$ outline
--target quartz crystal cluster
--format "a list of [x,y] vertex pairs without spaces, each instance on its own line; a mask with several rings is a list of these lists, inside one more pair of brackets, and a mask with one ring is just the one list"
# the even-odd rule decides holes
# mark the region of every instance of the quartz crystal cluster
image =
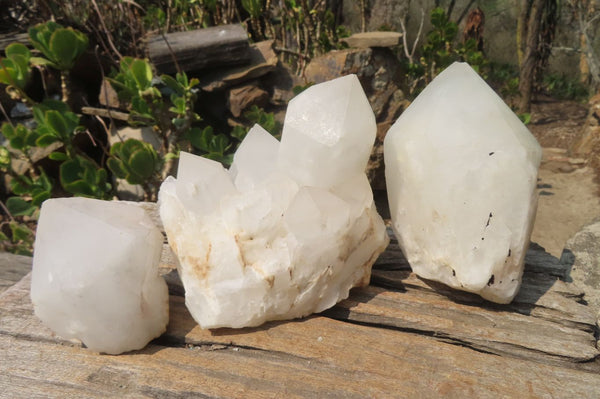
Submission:
[[37,229],[31,287],[31,297],[36,315],[57,334],[64,338],[77,338],[92,350],[112,354],[143,348],[149,341],[163,333],[168,322],[168,292],[166,282],[157,274],[163,240],[162,234],[141,208],[129,204],[81,198],[48,199],[43,203]]
[[348,296],[351,287],[368,284],[372,264],[389,243],[385,227],[374,206],[371,189],[364,171],[375,138],[376,126],[372,110],[356,76],[351,75],[310,87],[290,102],[285,120],[281,143],[257,124],[250,130],[235,154],[231,169],[225,170],[220,163],[182,152],[180,156],[177,178],[170,177],[165,180],[159,194],[160,213],[170,245],[179,260],[178,270],[186,291],[186,304],[195,320],[204,328],[256,326],[266,321],[300,317],[329,308]]
[[402,249],[415,273],[425,278],[439,281],[456,288],[476,293],[489,300],[500,303],[508,303],[514,298],[520,286],[524,260],[535,215],[537,201],[536,190],[537,173],[541,158],[541,148],[530,132],[494,92],[466,63],[454,63],[433,80],[389,130],[384,143],[387,188],[394,229]]

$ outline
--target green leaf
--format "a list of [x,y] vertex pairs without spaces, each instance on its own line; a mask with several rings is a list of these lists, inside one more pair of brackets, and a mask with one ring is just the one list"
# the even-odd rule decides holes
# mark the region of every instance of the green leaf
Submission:
[[162,82],[169,88],[176,92],[179,96],[183,96],[185,92],[184,89],[179,82],[172,77],[168,75],[162,75],[161,78]]
[[232,137],[240,141],[242,141],[246,135],[248,131],[248,129],[242,126],[238,125],[234,126],[230,134],[231,136]]
[[23,91],[29,79],[30,73],[28,65],[28,60],[21,55],[17,54],[10,58],[0,60],[0,83],[15,86]]
[[25,138],[25,142],[26,146],[31,147],[36,146],[36,143],[39,136],[37,132],[35,131],[30,131],[25,128],[26,129]]
[[1,230],[0,233],[0,241],[10,241],[8,237],[9,236],[6,236]]
[[6,202],[6,206],[10,213],[14,216],[31,216],[35,211],[38,208],[29,202],[19,197],[9,197]]
[[150,152],[146,149],[139,149],[133,154],[129,160],[129,165],[133,172],[139,176],[143,178],[147,178],[151,176],[154,172],[155,168],[155,159]]
[[51,134],[44,134],[37,138],[36,143],[37,146],[42,147],[46,147],[55,142],[59,141],[57,137]]
[[33,237],[33,233],[26,225],[21,223],[11,222],[10,227],[12,234],[12,242],[25,241],[32,241]]
[[37,207],[41,206],[42,202],[50,198],[51,194],[50,192],[43,190],[39,190],[36,194],[32,195],[32,205],[33,205]]
[[6,147],[2,146],[0,146],[0,169],[6,169],[10,168],[11,164],[11,156],[10,152]]
[[150,65],[144,60],[139,59],[135,59],[131,64],[131,71],[134,78],[136,82],[139,91],[143,91],[149,88],[152,78],[152,71]]
[[9,140],[9,142],[10,146],[15,149],[20,150],[24,150],[25,146],[25,141],[23,137],[19,136],[16,136]]
[[229,141],[225,135],[219,134],[214,137],[211,144],[210,149],[211,147],[211,152],[215,152],[222,155],[230,145]]
[[83,180],[91,187],[93,187],[96,183],[96,168],[93,166],[88,164],[84,164],[83,167]]
[[40,176],[37,181],[37,184],[45,190],[49,192],[52,190],[52,183],[50,179],[44,171],[42,168]]
[[15,179],[11,181],[11,190],[14,194],[19,195],[24,195],[28,193],[29,193],[32,182],[23,181],[21,180],[25,180],[29,179],[25,176],[21,176],[19,179]]
[[3,136],[7,139],[9,140],[16,136],[16,130],[14,126],[9,123],[6,122],[2,124],[2,126],[1,131]]
[[51,67],[55,69],[60,69],[58,65],[50,60],[47,59],[42,57],[31,57],[29,61],[34,65],[41,66],[47,66]]
[[69,131],[66,121],[62,114],[57,111],[49,110],[45,114],[47,124],[56,134],[60,139],[66,141],[72,133],[72,131]]
[[60,152],[53,152],[48,155],[49,160],[50,159],[56,161],[65,161],[69,159],[69,158],[66,153]]
[[70,28],[62,28],[64,29],[59,29],[52,33],[49,43],[49,47],[51,54],[50,59],[56,63],[61,70],[67,70],[72,68],[76,60],[85,50],[87,48],[88,40],[86,36]]
[[120,151],[119,150],[122,160],[126,161],[132,156],[134,152],[142,146],[142,142],[136,139],[131,138],[123,142]]
[[41,104],[37,105],[37,107],[41,107],[44,112],[48,110],[54,110],[66,115],[68,113],[73,113],[70,110],[69,106],[65,103],[59,100],[49,99],[45,99]]
[[519,119],[521,120],[524,125],[528,125],[531,121],[531,114],[529,113],[521,113],[523,114],[518,114]]
[[124,167],[122,162],[119,160],[115,158],[112,157],[107,160],[107,165],[111,172],[118,178],[125,179],[127,176],[127,172]]
[[95,193],[91,186],[83,180],[78,180],[70,183],[63,184],[63,188],[68,192],[78,196],[95,197]]
[[20,55],[24,57],[28,60],[31,58],[31,54],[29,49],[24,45],[20,43],[13,43],[8,45],[5,49],[5,53],[7,58],[11,58],[16,55]]
[[51,58],[51,52],[49,47],[49,43],[52,33],[58,29],[64,28],[60,25],[52,21],[47,21],[49,22],[39,24],[33,27],[28,30],[29,36],[30,41],[35,48],[44,54],[47,58]]
[[202,129],[195,127],[191,129],[188,133],[187,137],[191,144],[196,148],[202,151],[206,152],[210,152],[210,144],[213,139],[213,129],[210,125]]
[[59,174],[61,182],[63,186],[71,183],[80,179],[81,177],[81,168],[76,158],[65,162],[61,164]]

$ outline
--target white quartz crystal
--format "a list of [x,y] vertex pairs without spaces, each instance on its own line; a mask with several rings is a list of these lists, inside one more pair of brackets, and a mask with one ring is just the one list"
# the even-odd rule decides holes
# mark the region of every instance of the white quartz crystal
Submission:
[[168,320],[168,292],[166,282],[157,274],[163,240],[161,233],[141,208],[128,204],[82,198],[47,199],[43,204],[37,230],[32,272],[31,295],[35,313],[45,324],[63,338],[77,338],[92,350],[112,354],[143,348],[150,340],[161,335],[165,331]]
[[373,114],[356,76],[349,76],[309,88],[290,103],[286,119],[281,143],[258,125],[253,127],[237,150],[230,170],[226,171],[219,163],[181,152],[177,179],[168,177],[161,187],[159,198],[161,217],[171,246],[179,261],[178,270],[186,291],[186,304],[195,320],[204,328],[257,326],[266,321],[300,317],[327,309],[348,296],[351,287],[368,284],[372,264],[389,243],[384,224],[375,209],[371,190],[364,172],[376,130]]
[[432,81],[390,129],[384,143],[387,189],[394,229],[403,251],[415,273],[424,278],[440,281],[452,287],[476,293],[489,300],[500,303],[509,303],[518,292],[523,271],[524,256],[528,246],[537,204],[536,187],[537,173],[541,158],[541,148],[529,131],[487,84],[466,63],[454,63]]

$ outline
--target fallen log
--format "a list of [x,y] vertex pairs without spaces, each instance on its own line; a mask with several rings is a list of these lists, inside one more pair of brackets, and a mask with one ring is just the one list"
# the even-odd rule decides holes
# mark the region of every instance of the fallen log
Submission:
[[147,44],[148,55],[150,59],[160,73],[173,73],[178,71],[178,67],[183,71],[188,72],[223,66],[245,64],[249,62],[251,56],[247,33],[241,25],[232,24],[191,31],[172,33],[148,37]]

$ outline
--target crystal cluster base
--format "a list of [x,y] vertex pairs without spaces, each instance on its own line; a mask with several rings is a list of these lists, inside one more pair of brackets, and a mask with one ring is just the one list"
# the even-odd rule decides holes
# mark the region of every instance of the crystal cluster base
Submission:
[[389,243],[384,224],[374,206],[371,189],[364,172],[375,137],[376,127],[372,110],[356,76],[351,75],[309,88],[290,102],[286,116],[281,143],[259,126],[254,126],[237,149],[231,169],[226,170],[217,162],[181,152],[177,178],[169,177],[161,187],[159,198],[161,216],[169,242],[179,261],[179,272],[186,291],[186,304],[192,315],[202,328],[258,326],[266,321],[296,318],[327,309],[348,296],[351,287],[368,284],[372,264]]

